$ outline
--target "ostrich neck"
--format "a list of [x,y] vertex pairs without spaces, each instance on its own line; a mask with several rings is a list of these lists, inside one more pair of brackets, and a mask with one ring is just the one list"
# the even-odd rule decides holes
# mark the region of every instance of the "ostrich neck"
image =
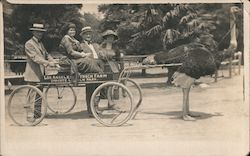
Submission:
[[235,49],[237,48],[236,31],[236,28],[235,17],[233,14],[232,17],[230,20],[230,24],[231,34],[231,38],[229,47]]

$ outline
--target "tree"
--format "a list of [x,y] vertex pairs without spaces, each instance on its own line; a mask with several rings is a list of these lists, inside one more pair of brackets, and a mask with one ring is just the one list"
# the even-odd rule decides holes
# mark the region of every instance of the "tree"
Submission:
[[[5,50],[5,54],[10,55],[24,54],[24,43],[31,37],[31,33],[29,29],[34,22],[44,23],[47,30],[44,36],[43,41],[45,47],[49,52],[52,51],[57,50],[58,46],[63,35],[62,30],[64,23],[72,22],[76,24],[77,28],[76,38],[79,40],[81,39],[79,35],[80,31],[83,26],[91,26],[96,30],[99,24],[97,19],[94,15],[90,14],[86,14],[82,15],[79,11],[81,9],[82,5],[75,4],[55,5],[48,4],[44,5],[12,5],[4,2],[4,10],[6,10],[4,13],[4,20]],[[98,37],[95,36],[96,40],[101,40]],[[11,12],[7,13],[10,8]]]
[[[223,37],[229,29],[229,20],[228,16],[230,5],[222,4],[202,4],[122,4],[100,5],[98,10],[105,14],[105,17],[102,25],[117,30],[119,38],[120,47],[128,49],[127,52],[133,54],[147,54],[164,49],[171,49],[179,45],[194,41],[201,37],[206,39],[207,45],[211,43],[215,44],[221,41]],[[226,40],[219,44],[219,49],[227,48]],[[120,21],[115,25],[109,25],[113,21]],[[224,28],[226,24],[227,29]]]

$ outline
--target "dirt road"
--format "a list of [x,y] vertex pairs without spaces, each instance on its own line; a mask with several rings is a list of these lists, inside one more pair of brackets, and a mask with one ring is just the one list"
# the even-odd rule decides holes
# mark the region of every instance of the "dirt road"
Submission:
[[130,156],[134,155],[139,156],[167,155],[171,156],[178,155],[198,156],[202,155],[211,156],[239,156],[244,155],[248,152],[249,132],[249,111],[247,103],[243,103],[243,80],[242,76],[234,76],[230,79],[224,78],[214,84],[210,78],[203,79],[209,83],[209,87],[203,88],[197,86],[191,89],[190,100],[191,110],[201,115],[195,122],[188,122],[180,119],[180,112],[182,104],[182,93],[181,89],[173,87],[169,88],[165,87],[166,78],[139,78],[133,79],[141,85],[143,92],[143,103],[135,120],[130,120],[126,125],[119,127],[105,127],[99,124],[95,119],[91,119],[87,117],[86,108],[84,102],[84,88],[77,88],[78,102],[73,111],[67,115],[53,116],[46,117],[39,126],[31,127],[21,127],[14,125],[6,114],[5,148],[4,153],[8,156],[41,156],[86,156],[90,155],[99,156]]

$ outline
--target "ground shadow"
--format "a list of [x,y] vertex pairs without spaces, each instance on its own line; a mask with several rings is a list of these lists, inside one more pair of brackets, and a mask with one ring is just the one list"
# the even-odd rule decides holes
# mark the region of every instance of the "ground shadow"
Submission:
[[168,87],[166,83],[166,82],[152,83],[153,82],[149,83],[140,83],[140,87],[143,88],[147,89],[156,88],[160,88],[158,89],[163,88],[167,88]]
[[81,112],[76,112],[64,114],[47,114],[46,117],[48,119],[71,119],[75,120],[80,119],[93,119],[95,118],[90,118],[87,111],[79,111]]
[[[159,113],[155,112],[140,112],[146,114],[162,115],[171,116],[170,119],[182,119],[182,115],[181,117],[182,112],[180,111],[172,111],[168,112]],[[209,113],[199,112],[192,111],[193,114],[198,115],[200,116],[198,117],[194,117],[198,120],[202,120],[207,119],[213,117],[225,116],[222,113],[218,112],[212,113],[214,114]]]
[[[133,126],[133,124],[127,123],[125,123],[120,126],[106,126],[99,123],[94,123],[96,124],[91,124],[91,126],[100,127],[108,127],[113,128],[114,127],[118,128],[119,127],[120,128],[125,127],[129,127]],[[128,120],[128,122],[129,122],[129,121]]]
[[140,72],[132,72],[130,76],[132,78],[155,78],[166,77],[167,79],[167,73],[154,73],[150,74],[152,73],[147,73],[143,74]]

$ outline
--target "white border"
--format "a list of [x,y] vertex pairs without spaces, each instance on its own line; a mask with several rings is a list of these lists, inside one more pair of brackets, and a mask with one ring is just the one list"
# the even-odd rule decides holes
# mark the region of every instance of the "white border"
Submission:
[[152,3],[152,4],[157,3],[240,3],[247,0],[208,0],[210,1],[195,0],[189,1],[191,0],[177,0],[173,1],[169,0],[114,0],[116,1],[108,0],[7,0],[8,2],[18,4],[78,4],[83,3],[88,4],[99,3],[103,3],[107,4],[111,3],[126,4],[128,3],[133,4]]
[[[250,14],[250,2],[247,0],[211,0],[207,1],[197,0],[177,0],[173,1],[167,0],[118,0],[114,1],[108,0],[35,0],[6,0],[10,3],[21,4],[93,4],[97,3],[104,4],[109,4],[114,3],[121,4],[125,4],[129,3],[132,4],[153,3],[151,4],[160,3],[244,3],[244,20],[243,18],[244,24],[244,89],[244,93],[245,99],[244,104],[248,106],[248,111],[247,109],[248,115],[250,111],[249,108],[249,102],[250,85],[249,81],[250,65],[249,60],[250,62],[250,56],[249,54],[250,50],[249,41],[250,34],[249,30]],[[0,87],[0,105],[1,103],[0,110],[0,126],[1,124],[0,131],[0,154],[5,155],[5,148],[4,144],[5,136],[5,107],[4,86],[4,65],[3,60],[4,42],[1,41],[4,41],[3,26],[3,11],[2,2],[0,2],[0,26],[1,30],[0,35]],[[250,135],[246,133],[246,137],[250,137]],[[250,121],[248,122],[248,127],[249,128]],[[248,141],[249,150],[250,149],[250,145]]]
[[243,14],[244,18],[243,17],[244,26],[243,24],[244,36],[244,90],[245,88],[244,93],[245,93],[244,95],[245,99],[244,104],[248,107],[244,107],[249,109],[245,111],[247,112],[249,121],[246,124],[248,128],[248,134],[246,134],[246,136],[248,139],[248,147],[250,150],[250,121],[249,117],[250,109],[250,98],[249,100],[250,92],[250,76],[249,78],[250,72],[250,53],[249,55],[250,49],[250,45],[249,47],[250,41],[250,24],[249,26],[250,20],[250,3],[249,1],[245,1],[244,6],[244,10]]
[[5,107],[4,84],[4,50],[4,39],[3,34],[4,30],[3,23],[3,7],[1,1],[0,3],[0,32],[1,30],[0,35],[0,87],[1,85],[0,90],[0,124],[0,155],[4,153],[5,153],[4,143],[5,137]]

